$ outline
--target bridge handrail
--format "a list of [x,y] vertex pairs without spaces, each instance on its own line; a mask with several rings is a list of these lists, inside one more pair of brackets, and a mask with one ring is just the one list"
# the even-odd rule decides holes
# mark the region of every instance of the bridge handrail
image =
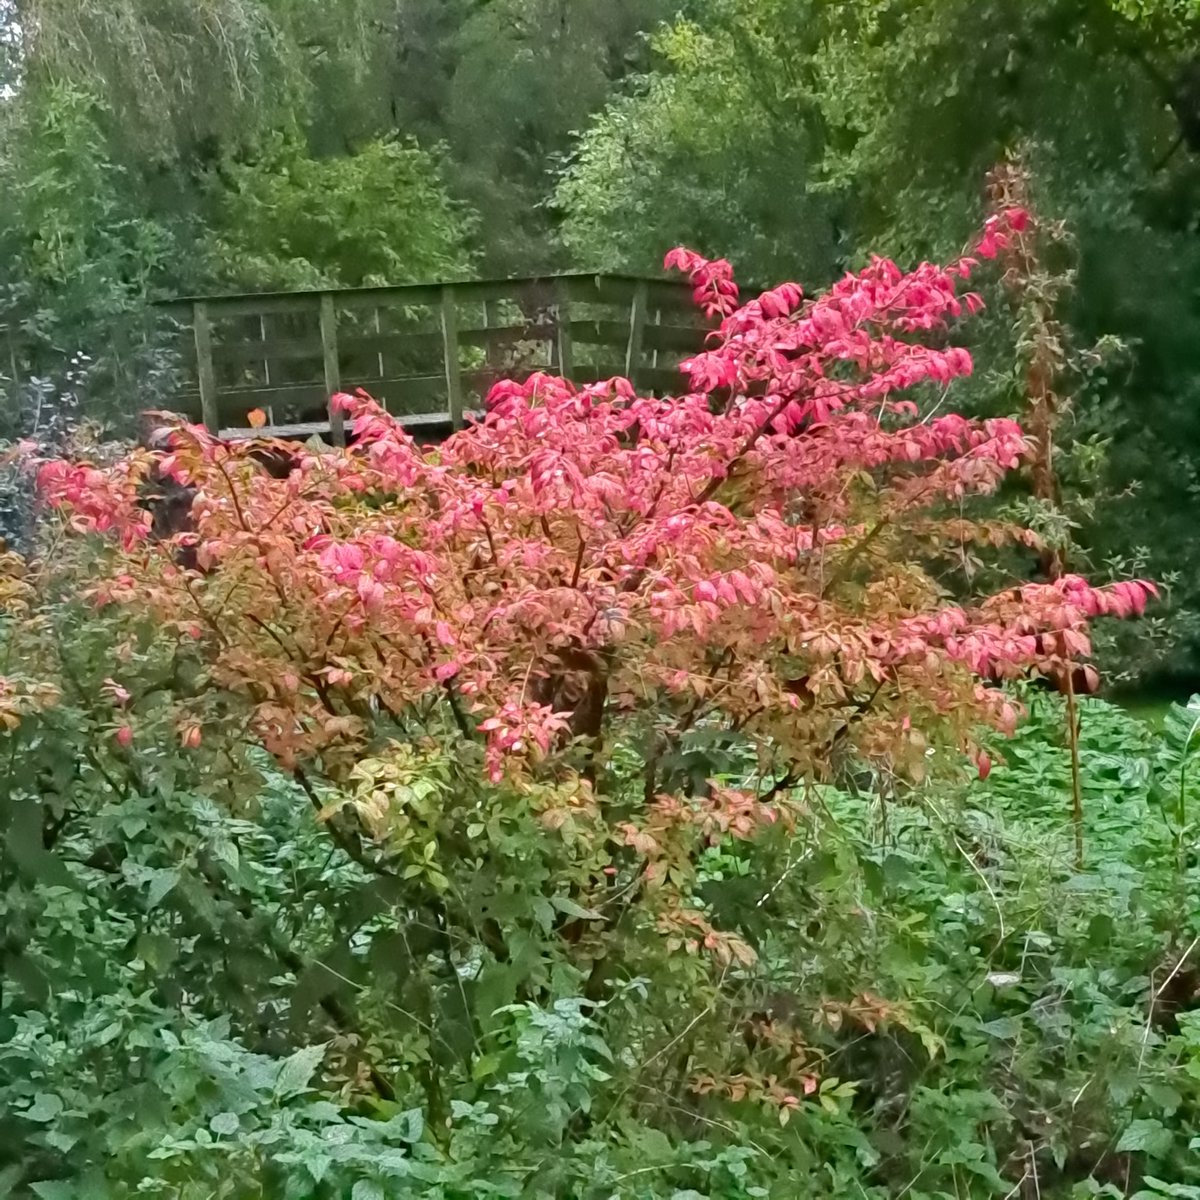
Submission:
[[[661,390],[678,385],[678,359],[699,350],[709,329],[695,307],[688,284],[675,279],[595,272],[572,272],[524,278],[181,297],[159,302],[154,306],[177,321],[187,341],[181,347],[194,384],[182,397],[213,432],[242,437],[250,430],[222,420],[258,407],[268,413],[268,433],[300,428],[329,433],[336,444],[344,440],[340,415],[328,409],[330,395],[361,386],[396,409],[414,426],[434,430],[462,425],[469,395],[479,395],[497,378],[531,369],[549,370],[582,382],[622,373],[642,386]],[[512,356],[517,346],[544,348],[544,361],[524,364]],[[433,317],[434,330],[419,328],[421,312]],[[410,410],[414,402],[435,400],[438,407]],[[463,363],[464,350],[477,361]]]

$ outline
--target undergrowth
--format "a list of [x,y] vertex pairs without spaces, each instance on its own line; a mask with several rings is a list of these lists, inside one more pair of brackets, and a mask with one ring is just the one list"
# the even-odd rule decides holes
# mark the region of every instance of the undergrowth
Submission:
[[[26,976],[54,956],[74,980],[29,1006],[19,997],[38,983],[14,970],[0,1009],[0,1193],[60,1200],[144,1195],[181,1198],[530,1196],[634,1200],[806,1196],[911,1198],[1200,1196],[1200,964],[1192,824],[1200,773],[1185,770],[1198,709],[1172,709],[1161,734],[1101,701],[1082,705],[1086,869],[1074,869],[1069,767],[1060,703],[1040,697],[990,776],[959,797],[882,798],[878,787],[809,793],[809,815],[768,881],[749,875],[740,842],[711,850],[702,862],[700,890],[716,915],[746,924],[762,912],[757,1012],[740,1034],[761,1056],[780,1027],[805,1029],[812,1090],[787,1114],[752,1094],[683,1102],[666,1069],[675,1056],[635,1046],[600,1009],[564,994],[543,1006],[513,1005],[472,1085],[449,1097],[447,1129],[434,1130],[404,1098],[366,1106],[320,1067],[339,1043],[303,1045],[279,1057],[316,995],[312,972],[279,972],[253,999],[259,1039],[246,1035],[248,989],[233,982],[260,967],[247,946],[227,945],[217,994],[230,1013],[215,1017],[182,965],[211,951],[156,930],[152,908],[190,880],[143,857],[161,817],[114,806],[104,816],[127,836],[124,909],[68,886],[43,888],[37,913],[9,887],[6,926],[32,944],[19,963]],[[259,821],[237,820],[208,803],[190,800],[174,846],[238,880],[248,934],[320,945],[343,922],[365,883],[360,867],[327,849],[287,782],[272,776]],[[379,949],[366,926],[326,963],[349,978],[369,956],[379,985],[356,997],[365,1023],[406,1025],[391,1008]],[[648,981],[631,980],[606,1003],[618,1018]],[[693,1068],[706,1057],[702,1040],[688,1049]],[[688,1044],[684,1025],[664,1045]]]
[[1069,751],[1061,702],[1038,697],[1016,736],[1001,747],[1007,763],[969,790],[963,801],[887,807],[877,799],[829,798],[829,819],[840,830],[847,866],[830,874],[828,902],[848,925],[862,927],[851,961],[879,992],[904,1000],[928,1028],[923,1047],[894,1034],[839,1051],[841,1072],[871,1081],[859,1093],[854,1110],[879,1160],[833,1185],[838,1196],[883,1180],[881,1195],[925,1196],[1200,1196],[1199,1114],[1200,1046],[1197,879],[1193,813],[1200,777],[1186,769],[1199,710],[1172,708],[1160,733],[1102,701],[1085,701],[1081,717],[1085,851],[1084,871],[1074,869]]

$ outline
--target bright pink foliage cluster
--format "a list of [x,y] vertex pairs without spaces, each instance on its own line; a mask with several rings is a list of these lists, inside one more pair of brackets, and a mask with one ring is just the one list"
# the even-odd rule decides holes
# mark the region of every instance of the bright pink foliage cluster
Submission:
[[87,464],[75,464],[60,460],[42,463],[38,475],[39,493],[50,502],[70,510],[72,527],[79,532],[116,533],[127,551],[148,535],[152,524],[150,512],[138,507],[140,463],[134,460],[106,470]]
[[[211,628],[218,678],[253,696],[257,733],[287,763],[355,742],[372,701],[398,713],[440,697],[468,712],[487,741],[490,775],[549,754],[571,733],[602,742],[622,720],[654,708],[723,723],[762,743],[799,774],[820,773],[836,740],[902,765],[924,761],[926,727],[944,719],[968,748],[970,724],[981,716],[1011,728],[1015,713],[1003,695],[979,682],[1086,655],[1089,618],[1140,612],[1153,588],[1141,582],[1096,589],[1076,577],[1018,587],[973,605],[952,600],[929,563],[959,561],[967,539],[1035,541],[1027,532],[971,524],[958,511],[968,496],[990,493],[1027,456],[1027,441],[1014,421],[921,416],[917,401],[970,372],[970,354],[945,340],[950,321],[979,308],[977,296],[960,292],[977,260],[905,272],[880,258],[809,301],[790,283],[740,305],[730,266],[679,249],[667,261],[689,273],[699,303],[722,320],[709,348],[682,365],[689,390],[671,398],[639,396],[625,379],[582,387],[542,374],[494,388],[483,420],[428,451],[366,396],[337,398],[355,432],[351,450],[324,454],[298,450],[295,470],[283,481],[261,469],[247,444],[222,444],[195,426],[178,429],[172,454],[156,457],[158,472],[197,489],[189,533],[201,574],[179,568],[136,504],[137,463],[106,471],[51,462],[41,469],[41,491],[79,526],[120,533],[127,556],[118,573],[137,587],[100,587],[102,599],[137,597],[187,633]],[[991,256],[1025,217],[1010,211],[990,223],[978,253]]]

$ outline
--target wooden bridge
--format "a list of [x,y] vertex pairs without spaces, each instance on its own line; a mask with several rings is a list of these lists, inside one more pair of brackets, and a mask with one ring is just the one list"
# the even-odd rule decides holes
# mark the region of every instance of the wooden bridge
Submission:
[[[585,383],[622,374],[647,391],[671,391],[679,386],[678,362],[701,348],[708,328],[684,282],[619,275],[569,274],[543,278],[186,298],[159,305],[180,324],[185,383],[180,405],[220,436],[330,437],[337,445],[345,440],[340,415],[329,408],[331,394],[363,387],[419,437],[440,438],[481,408],[482,398],[496,381],[546,370]],[[256,409],[267,414],[264,428],[251,428],[247,414]]]

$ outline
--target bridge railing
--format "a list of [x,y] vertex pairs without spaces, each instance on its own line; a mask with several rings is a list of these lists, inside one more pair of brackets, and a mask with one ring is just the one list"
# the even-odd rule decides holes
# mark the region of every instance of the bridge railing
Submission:
[[[692,301],[690,288],[682,282],[618,275],[570,274],[545,278],[189,298],[160,305],[179,324],[186,379],[180,405],[224,437],[329,435],[337,444],[345,440],[340,415],[329,410],[333,393],[363,388],[411,427],[435,437],[461,425],[496,381],[546,370],[584,383],[623,374],[644,390],[667,391],[679,388],[678,362],[701,348],[709,328]],[[247,414],[256,409],[266,414],[266,427],[252,430]]]

